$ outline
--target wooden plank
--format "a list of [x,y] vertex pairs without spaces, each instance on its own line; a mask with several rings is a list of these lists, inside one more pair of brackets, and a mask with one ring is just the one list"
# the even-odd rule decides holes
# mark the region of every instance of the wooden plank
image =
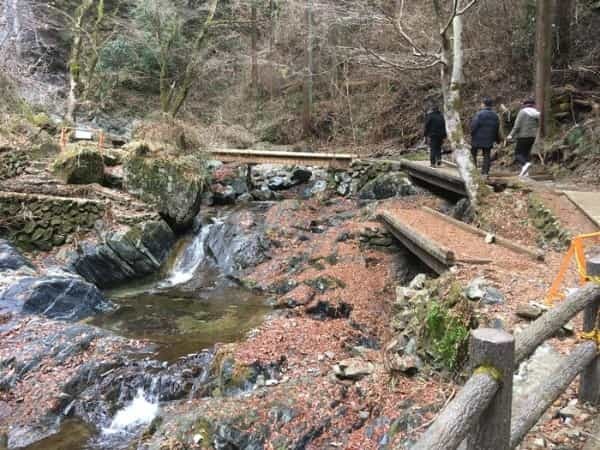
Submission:
[[403,224],[388,212],[383,212],[377,216],[399,241],[433,270],[439,274],[444,272],[455,263],[455,257],[453,252],[431,240],[409,226],[405,224]]
[[573,204],[581,211],[600,229],[600,192],[565,191],[562,191]]
[[[483,237],[490,233],[484,230],[475,227],[471,225],[448,216],[426,206],[422,206],[421,209],[443,220],[475,235]],[[535,260],[544,261],[544,254],[540,251],[522,246],[500,236],[494,234],[496,244],[503,246],[518,253],[527,255]]]
[[218,149],[209,149],[208,152],[212,154],[215,158],[225,162],[237,162],[259,164],[265,163],[278,164],[292,164],[315,165],[343,168],[347,167],[359,156],[354,154],[338,153],[321,153],[277,151],[259,150]]
[[410,161],[403,159],[401,161],[401,167],[412,177],[426,182],[462,196],[466,196],[467,194],[464,182],[462,179],[454,169],[442,168],[435,169],[428,166],[427,163]]

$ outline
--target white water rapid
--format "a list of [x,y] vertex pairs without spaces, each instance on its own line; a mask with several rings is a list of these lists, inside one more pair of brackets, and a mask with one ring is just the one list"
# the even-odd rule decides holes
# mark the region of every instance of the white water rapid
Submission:
[[193,239],[190,245],[186,246],[176,260],[174,265],[166,279],[160,283],[159,287],[163,288],[167,287],[171,287],[188,282],[193,278],[196,271],[204,259],[205,253],[205,242],[211,226],[206,224],[197,235]]
[[109,427],[104,429],[103,433],[108,435],[126,432],[134,430],[141,425],[148,424],[155,418],[158,413],[159,408],[158,401],[150,399],[145,393],[143,389],[138,389],[136,396],[128,405],[116,413]]

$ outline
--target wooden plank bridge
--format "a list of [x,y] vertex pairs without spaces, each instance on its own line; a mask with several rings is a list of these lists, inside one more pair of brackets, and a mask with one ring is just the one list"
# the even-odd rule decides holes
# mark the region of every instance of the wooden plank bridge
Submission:
[[342,153],[296,152],[282,151],[256,150],[219,149],[212,149],[208,151],[214,159],[225,162],[236,162],[250,164],[282,164],[291,165],[293,164],[315,166],[321,166],[341,169],[348,168],[353,161],[358,158],[358,155]]
[[413,161],[402,159],[401,164],[402,169],[412,178],[422,181],[446,191],[462,196],[467,196],[465,184],[455,165],[448,162],[444,161],[442,166],[434,168],[430,167],[429,161]]
[[509,268],[524,256],[533,260],[543,260],[543,254],[537,250],[528,248],[496,235],[490,235],[490,244],[486,243],[487,232],[460,221],[456,220],[427,207],[391,210],[385,209],[380,211],[378,217],[394,237],[431,269],[440,275],[455,264],[504,264]]

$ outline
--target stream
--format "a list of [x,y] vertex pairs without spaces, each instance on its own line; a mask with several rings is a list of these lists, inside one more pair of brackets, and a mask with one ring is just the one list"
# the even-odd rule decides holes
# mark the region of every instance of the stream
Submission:
[[[206,240],[211,225],[204,225],[197,235],[183,238],[179,241],[164,271],[154,277],[107,292],[107,296],[117,305],[116,309],[108,313],[94,317],[90,324],[129,338],[150,341],[154,353],[149,357],[163,362],[164,367],[187,356],[212,347],[217,343],[226,343],[241,340],[252,329],[260,325],[269,309],[263,297],[240,287],[223,275],[206,253]],[[69,450],[124,449],[129,447],[143,425],[150,423],[159,414],[158,388],[151,388],[145,390],[140,388],[133,399],[113,415],[110,425],[95,429],[81,420],[68,418],[61,423],[59,432],[29,446],[27,450]],[[150,356],[143,353],[142,358]]]

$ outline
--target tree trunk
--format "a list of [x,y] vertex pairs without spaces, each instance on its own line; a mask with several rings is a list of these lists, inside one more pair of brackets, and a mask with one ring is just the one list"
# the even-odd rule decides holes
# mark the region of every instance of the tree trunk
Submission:
[[303,127],[305,136],[311,135],[312,125],[313,95],[313,50],[312,9],[313,7],[312,0],[306,0],[305,17],[307,33],[305,54],[306,54],[305,80],[304,85],[304,94]]
[[463,21],[462,15],[456,15],[452,21],[453,40],[448,36],[449,28],[441,36],[444,64],[442,64],[441,75],[442,87],[444,98],[444,107],[446,123],[450,143],[454,151],[455,159],[460,174],[464,181],[473,212],[477,212],[481,195],[486,186],[484,181],[473,163],[468,146],[465,139],[460,113],[462,106],[461,89],[464,82],[464,55],[462,43]]
[[252,23],[251,42],[251,90],[256,102],[258,108],[258,100],[259,96],[258,89],[258,64],[257,47],[258,35],[257,12],[257,6],[256,1],[253,1],[251,7],[251,19]]
[[541,119],[539,131],[539,135],[542,139],[547,136],[550,130],[551,122],[551,77],[552,55],[552,35],[553,13],[552,0],[537,0],[536,29],[536,71],[535,78],[536,100],[539,109],[541,113]]
[[207,33],[212,23],[219,0],[210,0],[208,7],[208,13],[204,23],[195,38],[192,49],[193,53],[186,67],[184,77],[182,82],[178,89],[173,86],[169,95],[170,114],[173,118],[178,114],[188,95],[196,74],[196,70],[199,63],[200,53],[206,43]]
[[82,61],[83,33],[83,25],[86,14],[92,5],[92,0],[85,0],[76,10],[75,22],[72,30],[74,34],[69,63],[69,91],[67,103],[67,111],[66,115],[67,119],[74,123],[76,120],[76,112],[79,96],[82,90],[81,83]]
[[570,61],[571,37],[571,25],[574,14],[574,0],[558,0],[556,6],[557,9],[555,14],[556,28],[558,35],[556,40],[558,60],[557,62],[560,67],[567,67]]

